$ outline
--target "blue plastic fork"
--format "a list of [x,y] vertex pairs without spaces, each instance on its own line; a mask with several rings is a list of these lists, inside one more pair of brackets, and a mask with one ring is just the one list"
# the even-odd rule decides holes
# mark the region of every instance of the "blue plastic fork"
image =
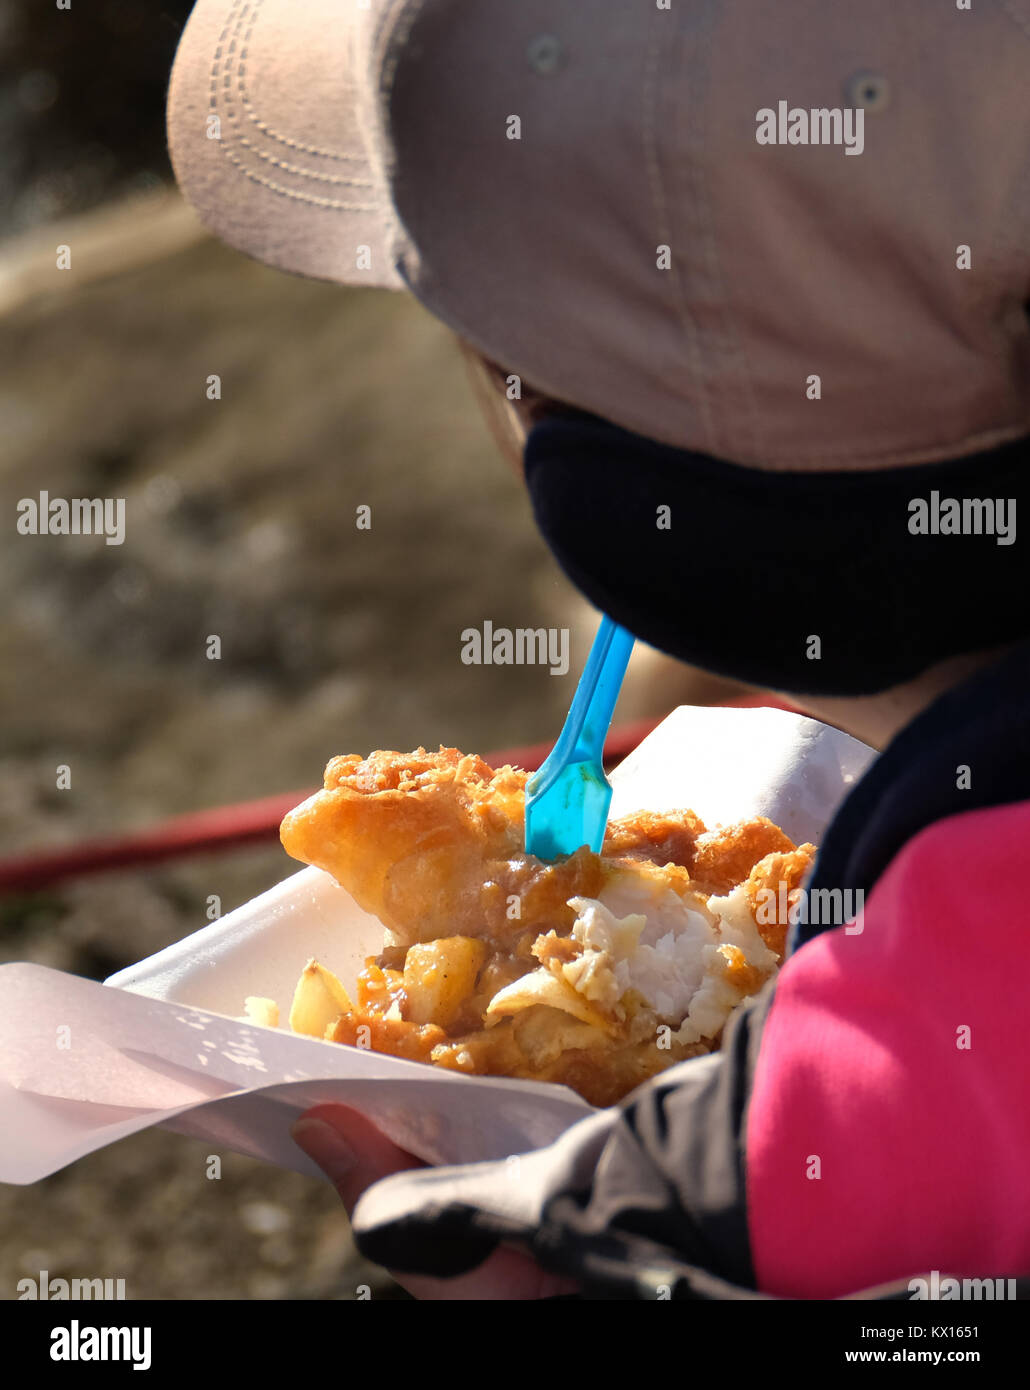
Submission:
[[527,782],[525,810],[525,851],[545,861],[568,855],[585,845],[595,852],[600,852],[613,792],[603,770],[603,748],[635,638],[605,615],[595,638],[561,733],[549,757]]

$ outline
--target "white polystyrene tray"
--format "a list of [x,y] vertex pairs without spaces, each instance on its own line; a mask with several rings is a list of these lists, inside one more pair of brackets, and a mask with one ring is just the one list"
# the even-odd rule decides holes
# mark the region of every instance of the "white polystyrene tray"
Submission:
[[[318,957],[350,985],[367,956],[381,950],[383,928],[323,872],[308,867],[223,918],[111,977],[104,985],[23,963],[0,968],[0,1130],[9,1137],[0,1156],[0,1181],[29,1182],[126,1133],[157,1123],[307,1173],[315,1169],[288,1137],[289,1122],[317,1101],[340,1099],[368,1113],[396,1142],[430,1162],[468,1162],[526,1151],[549,1142],[591,1108],[565,1087],[507,1079],[473,1077],[240,1021],[246,995],[276,998],[285,1019],[299,973],[309,956]],[[673,712],[613,773],[612,816],[690,807],[710,825],[767,814],[797,842],[817,840],[837,805],[874,755],[872,750],[827,725],[781,711],[682,707]],[[54,1039],[62,1026],[70,1031],[71,1046],[56,1047]]]

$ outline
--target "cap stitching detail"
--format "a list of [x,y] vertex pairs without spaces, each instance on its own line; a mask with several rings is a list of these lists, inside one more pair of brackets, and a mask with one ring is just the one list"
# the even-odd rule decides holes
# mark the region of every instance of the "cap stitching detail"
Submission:
[[[242,25],[247,24],[236,64],[241,103],[249,120],[266,136],[296,151],[333,160],[363,162],[363,155],[318,147],[284,135],[254,114],[254,104],[247,91],[245,79],[245,67],[251,38],[260,8],[265,0],[253,0],[253,14],[248,18],[249,0],[236,0],[232,0],[232,10],[237,13],[234,22],[232,14],[227,18],[216,48],[212,71],[213,75],[224,45],[229,37],[230,26],[235,22],[235,29],[226,51],[228,55],[234,54]],[[225,64],[227,69],[226,85],[228,85],[228,56]]]
[[660,47],[658,24],[664,22],[652,16],[652,29],[645,62],[642,102],[642,134],[647,172],[661,243],[672,249],[671,271],[681,324],[685,332],[687,360],[692,364],[692,379],[697,389],[702,427],[709,442],[714,438],[712,414],[708,391],[699,367],[697,336],[679,271],[678,252],[673,246],[668,209],[657,150],[656,129],[656,112],[657,72]]
[[[712,391],[714,412],[719,422],[719,438],[733,449],[747,449],[757,456],[762,451],[762,429],[754,388],[751,359],[731,298],[727,293],[713,217],[712,201],[706,173],[706,159],[713,66],[711,24],[702,24],[697,42],[704,87],[702,92],[695,87],[694,107],[704,112],[695,123],[699,136],[698,156],[688,161],[700,238],[698,270],[704,273],[714,304],[722,307],[715,312],[720,320],[714,326],[714,338],[721,360],[717,388]],[[744,400],[734,400],[732,408],[727,410],[728,398],[735,395],[742,390]],[[684,82],[685,89],[691,90],[689,82]]]
[[339,211],[368,212],[383,212],[382,204],[361,203],[337,199],[323,198],[289,189],[251,170],[231,151],[223,147],[222,153],[247,179],[278,195],[324,209]]
[[[222,75],[223,97],[227,118],[237,126],[239,119],[233,107],[231,56],[235,51],[239,29],[246,20],[249,4],[233,0],[236,31],[229,42],[233,15],[228,16],[215,48],[210,75],[209,102],[214,111],[219,109],[218,88],[219,66],[224,57],[224,71]],[[326,198],[288,188],[250,169],[225,142],[219,141],[220,152],[246,178],[276,195],[326,210],[377,213],[382,211],[381,204]],[[239,144],[284,172],[315,182],[374,188],[371,181],[323,174],[289,164],[258,148],[246,137],[237,133],[236,138]],[[360,156],[319,150],[278,135],[265,128],[272,137],[296,149],[340,159],[360,160]],[[248,118],[261,128],[262,124],[251,112],[244,82],[238,73],[241,101]],[[236,67],[245,60],[254,22],[252,16]],[[263,0],[255,0],[255,15],[260,6]]]
[[[274,155],[257,147],[246,136],[237,135],[237,142],[242,146],[252,151],[255,156],[271,164],[282,171],[316,182],[337,185],[343,185],[358,188],[371,188],[375,186],[371,180],[319,173],[281,160]],[[237,120],[230,111],[230,119]]]

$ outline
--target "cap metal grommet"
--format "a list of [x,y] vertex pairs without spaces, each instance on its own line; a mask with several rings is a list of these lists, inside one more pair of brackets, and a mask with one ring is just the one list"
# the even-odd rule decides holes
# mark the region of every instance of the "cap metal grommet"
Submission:
[[871,114],[878,114],[887,109],[890,99],[889,83],[884,75],[873,71],[863,71],[854,75],[846,85],[847,104],[855,109],[860,108]]
[[550,76],[560,70],[565,61],[565,50],[560,40],[553,35],[542,34],[532,38],[527,46],[527,58],[530,66],[535,73],[542,76]]

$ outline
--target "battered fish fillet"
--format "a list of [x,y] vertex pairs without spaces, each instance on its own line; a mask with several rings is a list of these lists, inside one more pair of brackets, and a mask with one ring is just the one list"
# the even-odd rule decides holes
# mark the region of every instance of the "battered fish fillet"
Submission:
[[387,928],[385,951],[361,972],[356,1003],[327,1029],[325,1037],[465,1071],[565,1082],[595,1104],[611,1104],[640,1082],[676,1061],[712,1049],[732,1008],[763,985],[779,962],[788,925],[762,909],[769,896],[793,902],[815,851],[811,845],[798,846],[764,817],[711,830],[692,812],[640,813],[609,824],[601,856],[583,847],[570,857],[546,864],[522,850],[526,772],[442,748],[435,754],[420,748],[409,754],[383,752],[334,758],[326,769],[324,788],[289,814],[282,824],[282,843],[292,856],[327,871]]

